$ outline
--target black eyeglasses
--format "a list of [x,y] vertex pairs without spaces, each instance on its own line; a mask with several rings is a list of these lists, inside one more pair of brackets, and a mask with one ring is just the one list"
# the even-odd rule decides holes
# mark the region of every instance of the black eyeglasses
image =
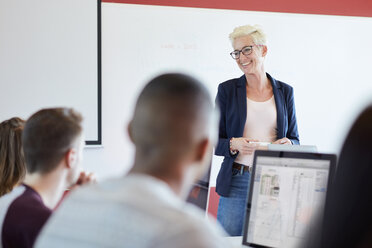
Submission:
[[253,49],[253,46],[258,46],[256,45],[249,45],[251,46],[246,46],[244,47],[240,50],[236,50],[230,53],[231,57],[234,59],[239,59],[240,55],[240,53],[241,53],[246,56],[251,54]]

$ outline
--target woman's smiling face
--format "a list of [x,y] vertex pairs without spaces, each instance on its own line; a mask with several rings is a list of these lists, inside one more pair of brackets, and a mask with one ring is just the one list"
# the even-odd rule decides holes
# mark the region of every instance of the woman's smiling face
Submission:
[[251,36],[248,35],[246,36],[239,37],[234,39],[233,46],[234,50],[241,50],[245,47],[250,46],[252,46],[252,51],[249,55],[245,55],[241,52],[239,57],[236,61],[239,67],[245,75],[258,73],[262,70],[263,66],[264,59],[266,55],[267,51],[267,47],[263,45],[255,45],[251,37]]

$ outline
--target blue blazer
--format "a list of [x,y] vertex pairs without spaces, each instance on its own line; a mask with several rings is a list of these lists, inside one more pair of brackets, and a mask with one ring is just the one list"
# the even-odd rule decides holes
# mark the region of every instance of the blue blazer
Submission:
[[[216,98],[216,106],[219,106],[221,115],[219,127],[219,138],[217,146],[215,150],[215,155],[224,157],[217,179],[216,186],[216,192],[222,196],[228,196],[232,175],[232,165],[237,155],[231,155],[229,148],[229,140],[233,137],[242,137],[246,120],[247,109],[246,90],[246,79],[244,74],[242,77],[226,81],[220,84],[218,88],[218,92]],[[297,129],[297,125],[294,101],[293,88],[286,84],[273,78],[267,73],[267,78],[271,81],[277,112],[277,139],[287,137],[294,144],[299,144],[299,137]]]

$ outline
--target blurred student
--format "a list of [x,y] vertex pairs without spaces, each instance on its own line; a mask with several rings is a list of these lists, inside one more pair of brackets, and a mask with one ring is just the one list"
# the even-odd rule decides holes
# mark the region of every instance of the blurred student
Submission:
[[35,247],[151,247],[155,248],[178,247],[228,247],[222,228],[209,223],[202,212],[196,207],[184,202],[194,181],[204,173],[210,162],[213,147],[217,138],[217,126],[218,122],[209,93],[201,83],[190,77],[182,74],[165,74],[151,80],[142,91],[137,101],[133,118],[129,125],[129,135],[136,148],[133,168],[126,177],[110,181],[72,193],[69,199],[65,201],[43,229]]
[[371,178],[372,172],[372,105],[364,110],[356,120],[351,128],[343,145],[340,155],[334,183],[330,189],[326,202],[324,215],[322,225],[321,233],[318,232],[315,237],[310,237],[307,247],[321,247],[325,248],[354,247],[361,248],[372,247],[372,182]]
[[16,117],[6,120],[0,123],[0,197],[5,194],[8,193],[17,185],[22,181],[25,175],[26,171],[22,146],[21,136],[25,121],[17,117]]
[[78,176],[82,176],[84,181],[88,181],[84,174],[79,175],[81,156],[84,143],[81,124],[82,117],[72,109],[62,108],[45,109],[38,112],[31,116],[27,121],[24,127],[22,138],[23,148],[27,171],[23,184],[13,189],[13,191],[0,198],[0,226],[2,226],[0,235],[3,248],[14,247],[33,247],[34,242],[41,228],[49,217],[63,194],[66,188],[72,185],[79,180],[83,180]]

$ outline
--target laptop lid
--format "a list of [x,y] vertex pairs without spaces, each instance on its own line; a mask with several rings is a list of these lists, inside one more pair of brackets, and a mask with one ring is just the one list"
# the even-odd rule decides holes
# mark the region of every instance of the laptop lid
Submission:
[[292,145],[274,144],[268,144],[268,150],[277,151],[284,151],[303,152],[311,152],[316,153],[317,151],[317,147],[313,145]]
[[328,154],[273,151],[265,151],[257,150],[255,153],[246,208],[246,214],[244,223],[243,244],[252,247],[298,247],[305,238],[314,219],[322,215],[327,191],[331,183],[336,167],[336,155]]

